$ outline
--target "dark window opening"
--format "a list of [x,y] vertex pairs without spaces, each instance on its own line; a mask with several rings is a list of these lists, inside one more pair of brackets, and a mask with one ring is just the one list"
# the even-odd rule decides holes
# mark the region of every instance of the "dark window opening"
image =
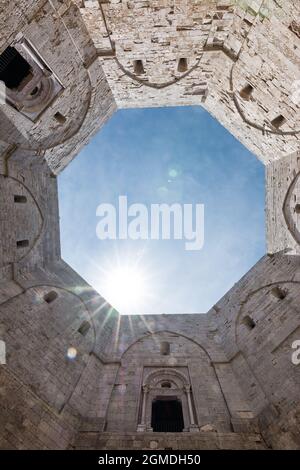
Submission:
[[135,60],[134,63],[134,73],[137,75],[141,75],[145,73],[143,64],[142,60]]
[[30,95],[33,97],[39,92],[39,87],[35,86],[37,87],[33,87],[35,88],[31,91]]
[[171,383],[169,382],[163,382],[161,385],[162,388],[171,388]]
[[298,214],[300,214],[300,204],[299,203],[295,205],[295,212]]
[[50,292],[44,295],[44,301],[49,304],[50,303],[54,301],[58,296],[57,292],[53,291],[50,291]]
[[181,72],[182,73],[187,71],[188,69],[188,63],[186,58],[180,58],[178,64],[178,72]]
[[0,80],[4,82],[7,88],[12,89],[17,89],[21,84],[26,77],[31,76],[31,68],[29,64],[14,47],[8,47],[0,56]]
[[29,240],[25,239],[23,240],[19,240],[16,242],[17,246],[17,248],[21,248],[28,247],[29,245]]
[[17,203],[26,203],[27,201],[27,200],[26,196],[22,195],[14,195],[14,202]]
[[278,129],[286,122],[285,118],[281,115],[278,116],[274,119],[271,121],[272,126],[277,129]]
[[253,87],[249,84],[248,84],[241,90],[240,91],[240,95],[244,100],[249,101],[251,96],[253,92]]
[[60,124],[64,124],[66,121],[66,117],[59,112],[58,112],[54,114],[54,117],[56,121]]
[[161,345],[161,354],[164,355],[169,355],[170,353],[170,344],[167,342],[162,342]]
[[277,286],[278,287],[274,287],[271,291],[272,295],[277,298],[277,299],[282,300],[287,296],[287,290],[281,288]]
[[89,321],[84,321],[81,325],[78,330],[78,332],[84,336],[88,333],[89,330],[91,325],[90,325]]
[[254,320],[248,315],[243,318],[243,323],[249,330],[253,330],[251,329],[255,328],[256,324]]
[[153,401],[152,406],[152,413],[151,426],[154,432],[182,432],[184,427],[183,415],[182,410],[182,405],[180,401],[175,399],[162,400],[164,399]]

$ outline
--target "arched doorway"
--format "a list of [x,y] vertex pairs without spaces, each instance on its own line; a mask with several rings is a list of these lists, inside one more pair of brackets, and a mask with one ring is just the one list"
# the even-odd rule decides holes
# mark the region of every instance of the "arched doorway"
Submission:
[[182,432],[184,428],[184,421],[183,416],[182,405],[181,401],[175,397],[166,397],[162,396],[157,398],[153,400],[152,405],[152,409],[151,426],[154,432]]
[[196,425],[194,410],[191,386],[186,376],[182,373],[172,368],[159,369],[149,374],[145,379],[144,385],[142,387],[142,393],[139,422],[137,430],[143,432],[178,432],[195,431],[199,430],[197,423]]

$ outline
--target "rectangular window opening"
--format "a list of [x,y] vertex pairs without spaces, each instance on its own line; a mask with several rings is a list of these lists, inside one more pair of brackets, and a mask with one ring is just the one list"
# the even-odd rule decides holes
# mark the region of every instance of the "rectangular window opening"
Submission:
[[14,202],[17,203],[26,203],[27,201],[27,200],[26,196],[22,195],[14,195]]
[[145,73],[145,72],[142,60],[135,60],[134,63],[134,73],[137,75],[141,75]]
[[26,82],[32,78],[31,67],[29,64],[22,56],[14,47],[8,46],[0,56],[0,80],[4,82],[7,88],[12,90],[17,89],[21,89],[22,83]]
[[54,114],[54,117],[57,122],[62,125],[63,124],[66,122],[66,117],[59,112],[58,112]]
[[182,73],[187,71],[188,67],[188,63],[186,58],[180,58],[178,64],[178,72],[181,72]]
[[19,240],[16,242],[17,246],[17,248],[21,248],[28,247],[29,245],[29,240],[25,239],[23,240]]
[[271,121],[272,126],[277,129],[279,129],[286,121],[286,119],[281,115],[278,116],[274,119]]
[[88,321],[84,321],[81,325],[78,330],[78,332],[84,336],[88,333],[89,330],[91,325],[90,324]]
[[251,96],[253,92],[253,89],[252,85],[248,84],[245,87],[240,90],[240,95],[244,100],[249,101]]

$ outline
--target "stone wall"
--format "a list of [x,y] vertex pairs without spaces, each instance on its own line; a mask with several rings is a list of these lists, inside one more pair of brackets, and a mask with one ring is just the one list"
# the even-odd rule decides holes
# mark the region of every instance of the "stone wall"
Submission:
[[[223,344],[230,363],[254,415],[259,417],[267,428],[271,422],[274,430],[276,421],[285,421],[285,431],[290,439],[290,446],[298,446],[298,439],[293,431],[289,431],[290,421],[285,419],[286,414],[295,416],[291,422],[298,419],[297,409],[300,374],[300,368],[292,363],[293,341],[299,337],[300,318],[299,313],[299,256],[289,256],[281,254],[266,256],[222,299],[215,306],[208,314],[218,325],[217,339]],[[275,448],[280,440],[274,433],[270,442],[275,439]]]
[[[199,427],[211,424],[219,431],[227,432],[231,430],[229,414],[215,371],[206,352],[201,346],[187,338],[178,334],[175,329],[175,333],[161,332],[148,335],[134,343],[123,355],[108,409],[107,422],[107,431],[135,431],[141,419],[141,403],[142,395],[141,391],[143,384],[147,384],[147,376],[157,370],[167,380],[170,369],[184,376],[187,382],[193,391],[193,400],[196,412],[195,419]],[[170,355],[161,354],[161,346],[166,341],[170,347]],[[151,403],[148,403],[147,416],[147,427],[151,427]],[[185,427],[190,426],[190,418],[186,412]],[[135,323],[134,317],[132,323],[134,329]],[[173,393],[179,393],[176,388]]]
[[[299,145],[299,37],[288,27],[299,18],[299,6],[297,2],[288,1],[278,4],[272,1],[227,1],[175,2],[169,0],[119,2],[84,1],[80,11],[84,22],[89,30],[107,78],[116,100],[118,107],[141,107],[185,105],[202,105],[234,135],[260,158],[266,164],[296,150]],[[272,125],[272,121],[281,115],[285,120],[280,130]],[[240,92],[250,85],[250,95],[241,97]],[[179,67],[180,58],[186,60],[183,69]]]
[[[30,151],[37,156],[42,155],[54,173],[61,171],[89,139],[113,113],[116,109],[113,96],[108,85],[88,33],[81,21],[78,10],[71,1],[61,6],[61,2],[52,2],[54,10],[48,1],[44,2],[40,9],[30,8],[26,14],[27,21],[25,24],[22,12],[25,2],[6,2],[5,6],[14,4],[13,26],[5,19],[10,10],[4,7],[0,15],[2,21],[5,25],[5,29],[10,25],[9,35],[4,29],[1,34],[1,52],[12,43],[20,32],[33,45],[41,59],[45,61],[61,82],[64,90],[47,108],[42,114],[37,122],[33,122],[8,105],[1,106],[1,123],[0,140],[5,150],[16,144],[20,149]],[[56,119],[57,112],[61,115],[62,119]]]
[[166,450],[170,451],[175,450],[217,450],[221,449],[226,450],[263,450],[267,448],[259,435],[255,434],[220,433],[208,432],[189,434],[159,433],[125,433],[93,433],[79,433],[70,448],[82,449],[83,450],[98,449],[109,450],[114,449],[151,450],[154,454],[155,451]]
[[0,373],[0,393],[1,399],[0,420],[1,424],[0,429],[0,449],[12,450],[15,449],[23,450],[32,449],[65,449],[69,443],[75,436],[75,431],[80,421],[72,414],[65,412],[62,416],[58,413],[37,395],[25,386],[23,382],[16,376],[5,368],[1,366]]
[[289,254],[299,254],[299,248],[300,236],[299,229],[300,205],[299,207],[300,195],[299,175],[300,171],[300,153],[296,152],[268,165],[266,168],[266,180],[267,192],[266,208],[267,248],[268,253],[274,253],[285,250]]

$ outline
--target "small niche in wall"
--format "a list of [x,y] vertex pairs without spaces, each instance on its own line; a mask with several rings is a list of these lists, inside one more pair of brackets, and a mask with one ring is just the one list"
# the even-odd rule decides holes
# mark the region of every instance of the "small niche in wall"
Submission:
[[26,196],[22,195],[14,195],[14,202],[17,203],[26,203],[27,201],[27,200]]
[[52,291],[48,292],[48,293],[44,295],[44,298],[43,296],[45,302],[49,304],[53,302],[53,301],[57,299],[58,295],[57,292],[53,291]]
[[289,28],[294,34],[300,38],[300,23],[295,20],[293,20],[289,26]]
[[84,336],[87,334],[91,326],[89,321],[85,320],[86,321],[83,321],[78,330],[79,333]]
[[295,209],[295,213],[300,214],[300,205],[298,202],[295,206],[294,211]]
[[61,125],[65,123],[66,121],[66,117],[59,112],[56,112],[54,115],[54,119]]
[[286,119],[281,115],[278,116],[271,121],[272,126],[277,129],[279,129],[286,121]]
[[277,286],[271,290],[271,294],[276,298],[280,300],[282,300],[287,296],[288,292],[286,289],[283,289]]
[[163,382],[161,384],[162,389],[163,388],[171,388],[171,383],[167,381]]
[[137,75],[141,75],[145,73],[145,72],[142,60],[135,60],[133,63],[134,69],[134,73]]
[[23,240],[19,240],[16,242],[17,248],[24,248],[29,246],[29,240],[25,239]]
[[168,342],[162,342],[160,346],[160,349],[161,355],[169,355],[170,353],[170,343]]
[[249,330],[253,330],[255,328],[256,324],[254,320],[248,315],[247,315],[243,318],[242,322]]
[[187,71],[188,69],[188,63],[186,58],[180,58],[178,62],[178,66],[177,70],[182,73]]
[[35,87],[33,87],[35,88],[31,91],[30,96],[34,97],[35,96],[39,93],[40,88],[37,86]]
[[243,88],[241,89],[239,93],[242,99],[249,101],[252,95],[254,89],[253,89],[252,85],[248,84]]

